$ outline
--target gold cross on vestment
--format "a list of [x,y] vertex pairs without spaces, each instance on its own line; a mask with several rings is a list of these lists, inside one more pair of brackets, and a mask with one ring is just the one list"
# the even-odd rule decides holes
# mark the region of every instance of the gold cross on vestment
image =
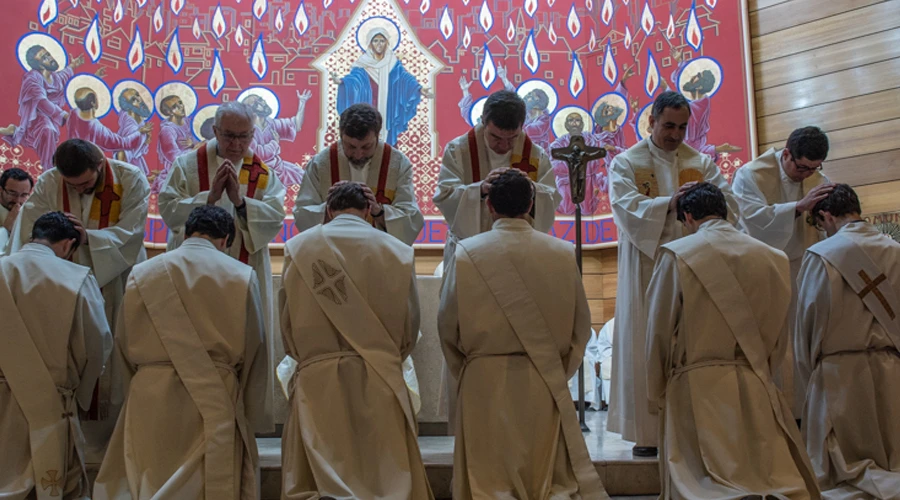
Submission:
[[56,497],[61,495],[60,489],[62,486],[62,479],[59,475],[59,471],[55,470],[47,470],[47,479],[43,478],[41,480],[41,485],[44,490],[50,489],[50,496]]
[[342,305],[347,302],[348,298],[345,286],[345,277],[343,271],[330,265],[320,258],[317,262],[312,264],[313,277],[314,281],[313,286],[313,291],[333,301],[338,305]]
[[858,274],[866,284],[866,287],[859,292],[858,295],[863,300],[870,292],[873,293],[887,312],[891,320],[895,319],[895,314],[882,293],[877,287],[888,278],[882,273],[873,280],[869,277],[865,271],[861,270]]

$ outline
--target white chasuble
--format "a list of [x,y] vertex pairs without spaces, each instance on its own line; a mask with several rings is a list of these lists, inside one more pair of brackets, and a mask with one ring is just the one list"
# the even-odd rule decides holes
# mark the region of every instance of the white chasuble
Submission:
[[894,417],[900,413],[900,390],[896,383],[900,376],[900,245],[867,223],[861,221],[846,224],[833,236],[810,247],[804,259],[798,283],[799,289],[796,323],[798,372],[810,381],[803,416],[803,431],[809,453],[825,498],[900,498],[900,421]]
[[701,498],[742,499],[750,495],[777,495],[781,498],[800,499],[819,498],[815,478],[788,403],[772,381],[771,367],[779,346],[786,341],[789,286],[786,277],[788,263],[783,254],[737,231],[729,222],[717,219],[704,223],[696,234],[663,245],[648,291],[648,339],[645,350],[647,356],[648,408],[660,411],[660,461],[663,499],[692,499]]
[[[299,364],[290,384],[290,409],[283,436],[283,499],[306,499],[330,496],[336,498],[432,499],[417,441],[417,425],[401,365],[414,348],[418,331],[419,315],[412,247],[377,229],[359,217],[343,214],[328,223],[308,230],[291,239],[286,246],[284,285],[279,299],[286,352]],[[378,450],[375,456],[363,450]]]
[[710,158],[683,144],[673,153],[659,148],[648,138],[615,157],[610,170],[610,197],[614,219],[618,228],[618,276],[611,386],[609,406],[608,430],[621,434],[625,440],[634,441],[640,446],[656,447],[658,426],[656,416],[649,413],[643,398],[646,392],[645,355],[647,311],[645,297],[659,246],[682,237],[682,224],[676,220],[676,210],[668,212],[668,205],[672,195],[686,182],[704,180],[717,185],[725,195],[731,221],[737,221],[738,207],[727,181]]
[[[459,381],[455,421],[454,498],[608,499],[588,453],[566,382],[580,367],[590,331],[590,314],[571,244],[538,232],[524,219],[499,219],[490,231],[461,241],[456,249],[455,264],[444,278],[438,322],[442,345],[451,374]],[[507,419],[502,415],[528,415],[528,418]]]

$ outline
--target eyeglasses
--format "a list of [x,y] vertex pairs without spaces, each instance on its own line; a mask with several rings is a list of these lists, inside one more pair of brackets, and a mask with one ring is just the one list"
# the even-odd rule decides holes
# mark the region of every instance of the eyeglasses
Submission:
[[241,143],[250,141],[253,137],[253,132],[245,134],[222,133],[221,136],[222,139],[227,142],[241,142]]
[[20,200],[26,200],[30,195],[30,193],[20,193],[3,188],[4,193],[9,197],[13,199]]
[[800,172],[806,172],[821,171],[823,168],[823,163],[816,167],[805,166],[798,163],[795,157],[791,159],[795,166],[795,169]]

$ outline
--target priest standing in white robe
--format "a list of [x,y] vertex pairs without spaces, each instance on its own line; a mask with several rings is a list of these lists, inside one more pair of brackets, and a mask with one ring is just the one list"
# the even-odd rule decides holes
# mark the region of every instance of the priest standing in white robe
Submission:
[[860,218],[861,207],[856,193],[846,184],[835,184],[830,194],[813,207],[812,216],[828,235],[827,239],[811,246],[804,257],[799,277],[796,325],[797,341],[796,353],[799,372],[809,383],[803,419],[804,439],[825,498],[900,498],[900,378],[900,245]]
[[[792,289],[789,317],[794,318],[797,293],[796,281],[805,250],[825,236],[807,221],[810,209],[830,193],[833,186],[820,171],[829,149],[828,137],[819,128],[810,126],[794,130],[789,137],[785,148],[778,150],[773,148],[737,170],[733,183],[733,189],[741,210],[741,227],[750,235],[769,245],[786,253],[790,261],[790,278]],[[806,391],[806,380],[795,376],[794,350],[797,339],[791,321],[789,338],[781,367],[776,370],[774,378],[791,403],[795,416],[801,417]]]
[[345,182],[328,193],[326,215],[329,222],[307,230],[287,242],[285,249],[284,286],[279,296],[285,350],[299,365],[291,383],[290,408],[282,439],[283,472],[282,499],[373,498],[401,500],[433,498],[417,442],[417,424],[401,366],[414,348],[418,334],[419,314],[413,247],[371,226],[372,205],[365,185]]
[[571,244],[534,230],[527,218],[533,204],[535,184],[523,173],[513,169],[498,174],[493,180],[486,206],[495,222],[490,231],[460,241],[456,248],[455,263],[444,277],[438,319],[442,347],[451,373],[459,381],[456,411],[453,498],[515,498],[541,500],[561,498],[608,499],[587,449],[566,383],[581,364],[591,330],[590,313]]
[[729,211],[728,220],[736,221],[738,208],[727,181],[710,158],[683,143],[690,116],[690,103],[679,93],[668,91],[658,95],[653,104],[650,120],[651,135],[616,157],[610,170],[610,197],[614,219],[618,229],[618,279],[612,368],[613,372],[609,405],[608,430],[621,434],[625,440],[637,442],[633,452],[635,456],[653,456],[657,455],[658,429],[657,417],[649,412],[644,397],[646,393],[646,361],[645,357],[647,308],[644,300],[659,246],[682,237],[682,226],[676,219],[676,202],[683,192],[699,181],[710,181],[724,192]]
[[[269,366],[276,366],[274,350],[275,338],[273,285],[270,258],[269,244],[283,228],[285,187],[274,172],[249,148],[254,136],[253,112],[244,103],[233,101],[220,106],[216,111],[213,129],[216,137],[196,149],[177,158],[159,195],[160,214],[171,232],[167,245],[167,250],[178,248],[184,239],[185,222],[194,208],[206,205],[219,206],[229,212],[235,220],[237,232],[235,242],[225,251],[232,257],[253,268],[259,280],[266,327]],[[266,391],[271,401],[274,397],[274,384]]]
[[235,222],[229,213],[220,207],[204,206],[194,209],[186,220],[183,245],[135,267],[129,279],[115,345],[128,366],[120,382],[125,392],[125,402],[95,483],[94,500],[165,498],[184,500],[256,500],[260,493],[258,453],[254,433],[274,431],[266,390],[271,384],[259,283],[252,268],[237,262],[224,251],[235,242]]
[[[80,244],[73,256],[73,262],[90,267],[100,287],[104,299],[106,316],[114,334],[127,278],[133,266],[147,259],[143,239],[148,210],[149,185],[144,174],[135,166],[105,157],[98,147],[83,139],[69,139],[58,146],[54,158],[55,168],[45,172],[38,178],[32,194],[22,208],[14,230],[9,253],[17,251],[29,242],[35,220],[45,213],[52,211],[64,211],[80,233]],[[115,411],[109,400],[109,375],[104,375],[87,418],[90,422],[83,422],[89,445],[92,449],[104,446],[114,423]]]
[[772,381],[771,368],[780,346],[787,341],[789,284],[787,274],[788,261],[784,254],[740,232],[727,220],[728,210],[725,197],[718,187],[704,181],[684,192],[677,202],[677,217],[690,235],[661,246],[647,294],[648,312],[646,354],[647,398],[641,402],[660,415],[660,455],[661,499],[743,499],[755,495],[794,499],[819,498],[814,475],[788,403]]
[[445,148],[436,191],[433,200],[448,224],[447,241],[444,249],[443,274],[447,274],[458,241],[491,230],[493,220],[485,202],[492,183],[504,170],[515,169],[525,172],[535,186],[534,206],[525,219],[542,234],[551,230],[555,219],[555,211],[562,198],[558,191],[548,152],[532,142],[522,129],[526,116],[526,104],[515,91],[501,90],[490,95],[484,105],[481,121],[465,134],[452,140]]
[[18,168],[8,168],[0,176],[0,256],[4,255],[17,218],[22,206],[31,194],[35,182],[28,173]]
[[89,497],[87,473],[83,459],[84,442],[78,417],[78,409],[88,410],[96,382],[113,344],[99,288],[89,268],[66,261],[78,249],[81,237],[74,224],[62,212],[52,212],[39,217],[33,225],[32,238],[14,255],[0,259],[0,307],[4,344],[0,351],[0,492],[0,498],[10,500],[63,498],[78,499]]

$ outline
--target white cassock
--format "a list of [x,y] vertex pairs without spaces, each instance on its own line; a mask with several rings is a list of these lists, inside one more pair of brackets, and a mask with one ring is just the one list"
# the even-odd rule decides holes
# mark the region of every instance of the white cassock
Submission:
[[[350,164],[339,143],[321,151],[312,158],[306,167],[304,177],[295,201],[293,213],[297,231],[301,232],[322,223],[325,217],[325,201],[330,187],[338,181],[364,182],[383,204],[385,225],[384,231],[411,246],[418,236],[424,224],[424,218],[417,203],[413,178],[413,165],[402,152],[379,141],[376,147],[376,154],[363,167],[357,168]],[[389,160],[384,161],[386,151],[390,151]]]
[[736,220],[738,208],[727,181],[710,158],[683,143],[674,153],[659,149],[648,137],[615,158],[610,169],[610,197],[614,219],[618,229],[618,277],[612,369],[612,381],[609,402],[608,431],[622,434],[623,438],[643,447],[657,447],[657,416],[650,414],[644,400],[646,389],[645,355],[647,311],[645,297],[659,246],[682,237],[682,224],[676,220],[676,210],[668,211],[668,205],[672,195],[686,182],[704,180],[716,185],[724,192],[728,206],[730,220]]
[[[599,399],[595,397],[597,388],[595,364],[599,362],[599,345],[597,337],[593,329],[591,329],[591,333],[586,346],[582,364],[584,368],[584,401],[592,405],[594,409],[599,409],[598,403]],[[568,380],[568,386],[572,399],[577,402],[579,397],[578,390],[578,374],[577,372]]]
[[9,213],[9,211],[4,206],[0,205],[0,256],[5,255],[10,238],[10,232],[4,227],[2,225]]
[[[269,244],[283,228],[285,187],[271,169],[259,161],[266,173],[260,176],[252,190],[252,196],[248,194],[253,185],[243,165],[234,165],[241,185],[239,193],[246,202],[246,218],[238,215],[233,204],[224,192],[216,205],[228,211],[235,218],[236,240],[226,252],[234,258],[241,260],[253,268],[259,280],[267,335],[268,360],[269,366],[275,366],[274,339],[275,334],[273,285],[270,258]],[[167,250],[178,248],[184,238],[184,226],[193,209],[207,204],[209,190],[204,188],[211,185],[218,168],[227,160],[217,155],[217,143],[214,139],[205,143],[207,162],[206,168],[208,179],[201,185],[198,167],[198,150],[187,153],[177,158],[159,195],[159,206],[160,214],[171,232],[167,245]],[[259,158],[255,155],[245,159],[246,167],[251,168],[251,162]],[[270,402],[274,397],[274,384],[267,391]]]
[[[147,259],[143,240],[147,216],[150,191],[146,176],[135,166],[109,158],[99,185],[92,194],[80,195],[65,183],[57,169],[51,169],[41,174],[36,183],[32,194],[22,208],[14,229],[9,251],[14,252],[30,241],[34,222],[42,215],[51,211],[65,211],[68,200],[68,211],[79,217],[87,230],[88,243],[80,246],[74,257],[74,262],[91,268],[102,292],[107,320],[114,334],[128,275],[134,265]],[[95,412],[90,418],[100,422],[83,422],[90,449],[104,446],[114,421],[115,408],[111,408],[109,400],[112,380],[117,376],[107,369],[100,381],[99,397],[95,402]],[[107,181],[111,181],[112,188],[108,189]]]
[[433,499],[417,443],[417,427],[412,402],[403,377],[402,362],[413,351],[418,333],[419,313],[413,249],[401,241],[373,228],[366,220],[344,213],[328,223],[303,232],[289,241],[285,248],[284,286],[279,295],[285,350],[299,365],[291,383],[290,408],[282,439],[283,474],[282,499],[340,498]]
[[[453,139],[445,148],[436,191],[433,200],[447,222],[448,230],[443,262],[443,273],[447,275],[458,241],[490,230],[492,225],[491,215],[481,194],[481,181],[493,170],[499,168],[527,168],[529,177],[534,182],[535,194],[533,216],[529,216],[529,221],[535,229],[543,233],[549,232],[555,220],[555,211],[562,198],[557,191],[554,173],[546,152],[536,145],[531,146],[530,155],[524,155],[525,145],[532,143],[526,134],[522,133],[511,151],[503,155],[497,154],[486,145],[483,126],[479,124],[468,133]],[[473,163],[473,158],[477,159],[477,165]]]
[[598,342],[600,362],[600,375],[602,390],[602,400],[608,404],[610,396],[612,369],[612,361],[614,337],[614,329],[615,319],[611,318],[601,329],[598,335]]
[[90,492],[83,456],[84,439],[78,417],[78,407],[87,411],[90,405],[94,387],[112,347],[112,340],[99,288],[88,268],[58,258],[49,247],[37,244],[27,244],[14,255],[0,259],[0,315],[3,319],[3,346],[0,350],[0,440],[3,452],[0,456],[0,498],[8,500],[63,498],[87,498]]
[[[805,249],[823,239],[825,235],[806,222],[807,213],[795,216],[796,205],[812,188],[829,181],[819,171],[801,182],[792,181],[784,172],[781,159],[783,150],[770,149],[751,162],[738,169],[733,180],[733,190],[741,210],[740,227],[753,237],[785,253],[790,261],[790,278],[792,289],[790,302],[789,317],[794,318],[797,293],[796,282]],[[785,344],[784,362],[775,372],[776,382],[791,402],[794,414],[800,418],[806,392],[806,379],[794,376],[795,368],[794,355],[796,336],[793,332],[793,321],[789,325],[789,342]]]
[[727,220],[715,219],[702,224],[698,232],[662,246],[647,294],[649,317],[646,344],[648,391],[641,400],[650,410],[658,410],[661,422],[660,457],[661,499],[744,499],[752,495],[796,499],[819,498],[815,477],[788,402],[775,385],[770,372],[781,344],[786,343],[790,286],[787,279],[788,262],[784,254],[738,231]]
[[804,258],[800,273],[796,328],[798,339],[796,352],[799,372],[810,380],[803,419],[804,435],[809,453],[825,498],[900,498],[900,385],[900,299],[900,245],[866,222],[855,222],[844,226],[833,236],[811,247]]
[[444,278],[438,322],[442,346],[451,374],[459,381],[456,411],[453,498],[562,498],[609,499],[589,456],[566,383],[581,365],[590,330],[590,313],[571,244],[534,230],[527,220],[503,218],[494,223],[492,230],[458,242],[454,264]]
[[117,353],[127,366],[121,381],[125,402],[95,483],[93,499],[146,498],[252,500],[259,496],[259,464],[254,432],[274,431],[266,395],[271,382],[259,285],[253,269],[218,251],[211,242],[202,238],[188,238],[177,250],[169,251],[135,267],[129,279],[116,340]]

